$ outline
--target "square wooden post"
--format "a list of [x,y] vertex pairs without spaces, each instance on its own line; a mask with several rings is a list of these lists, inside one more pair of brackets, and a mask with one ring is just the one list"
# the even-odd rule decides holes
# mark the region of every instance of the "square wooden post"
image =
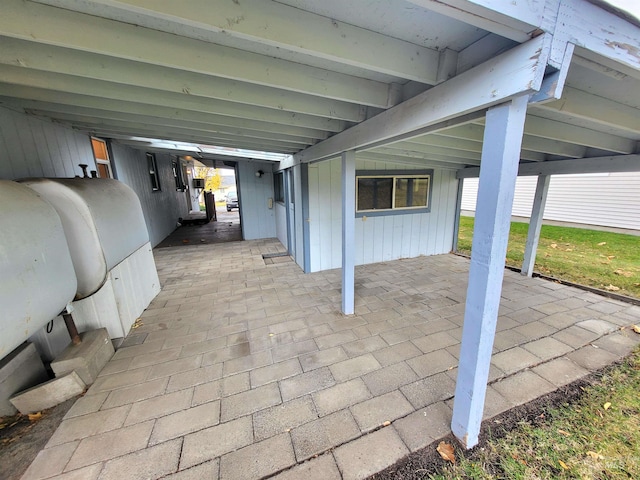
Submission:
[[526,95],[487,110],[481,161],[478,195],[475,218],[469,278],[452,423],[452,432],[467,449],[477,445],[481,423],[501,293],[515,184],[517,174],[528,99]]
[[354,314],[355,309],[354,304],[355,260],[355,174],[355,151],[342,152],[342,312],[347,315]]
[[540,175],[538,178],[530,220],[529,224],[527,237],[521,274],[525,276],[531,277],[533,272],[543,218],[545,205],[550,182],[550,175]]

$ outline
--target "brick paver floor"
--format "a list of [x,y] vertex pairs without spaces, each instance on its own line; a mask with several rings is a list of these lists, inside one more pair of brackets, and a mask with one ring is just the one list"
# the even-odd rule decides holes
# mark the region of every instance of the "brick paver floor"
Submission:
[[[265,263],[262,255],[282,252],[282,246],[274,240],[157,249],[155,253],[163,290],[142,315],[142,324],[131,333],[84,397],[77,401],[23,479],[255,479],[273,476],[278,479],[359,479],[380,470],[449,432],[469,263],[467,259],[451,255],[416,258],[356,267],[356,316],[340,315],[340,270],[305,275],[294,262]],[[488,418],[572,381],[625,355],[640,341],[640,336],[620,327],[640,322],[640,308],[574,288],[506,271],[485,413]]]

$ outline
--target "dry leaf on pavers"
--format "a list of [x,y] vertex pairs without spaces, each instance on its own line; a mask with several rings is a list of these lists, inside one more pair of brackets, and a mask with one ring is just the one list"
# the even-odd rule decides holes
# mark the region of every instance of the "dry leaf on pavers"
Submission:
[[38,412],[36,413],[28,414],[28,417],[31,422],[39,420],[42,416],[42,412]]
[[142,320],[141,318],[137,318],[134,323],[131,327],[132,329],[136,329],[143,325]]
[[385,427],[390,425],[392,423],[389,421],[385,421],[382,425]]
[[605,411],[609,409],[611,406],[611,402],[607,402],[605,403],[604,403],[603,407]]
[[600,246],[606,245],[606,243],[608,242],[601,242],[596,245]]
[[443,459],[449,461],[454,464],[456,462],[454,449],[452,445],[445,442],[441,441],[437,447],[437,451]]
[[634,324],[634,325],[631,326],[632,330],[636,333],[640,334],[640,328],[639,326]]

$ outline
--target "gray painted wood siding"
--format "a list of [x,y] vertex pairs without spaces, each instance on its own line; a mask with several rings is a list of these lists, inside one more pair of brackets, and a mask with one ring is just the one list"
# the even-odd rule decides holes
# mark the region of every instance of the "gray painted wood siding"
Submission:
[[29,177],[72,177],[82,174],[82,170],[77,166],[81,163],[88,164],[90,169],[95,169],[95,162],[89,136],[51,122],[0,107],[0,178],[10,180]]
[[[248,161],[238,162],[237,175],[243,238],[249,240],[276,237],[275,201],[272,208],[268,208],[268,199],[274,197],[272,166],[271,162]],[[265,174],[259,178],[254,173],[261,169]]]
[[[629,229],[640,230],[640,171],[630,173],[614,173],[571,175],[556,175],[551,178],[545,211],[543,219]],[[518,177],[512,214],[516,216],[530,217],[536,185],[536,177]],[[475,200],[477,196],[478,179],[465,179],[461,209],[475,211]]]
[[118,179],[129,186],[136,192],[141,203],[152,247],[161,242],[164,238],[176,229],[178,217],[185,217],[189,212],[185,193],[176,191],[170,155],[155,153],[160,183],[160,190],[153,192],[147,164],[146,152],[118,144],[113,142],[111,146],[113,156],[112,161],[115,165]]
[[[452,247],[457,185],[454,171],[435,169],[432,184],[431,211],[427,213],[356,218],[356,265],[386,261],[395,259],[438,254],[450,252]],[[341,166],[340,159],[309,165],[309,199],[310,257],[311,271],[339,268],[341,264]],[[397,164],[356,159],[357,170],[415,170],[416,167],[401,166]],[[420,168],[430,168],[426,165]]]
[[[0,178],[12,180],[29,177],[72,177],[83,174],[78,164],[83,163],[89,165],[89,169],[96,169],[94,157],[89,136],[39,118],[0,107]],[[175,229],[178,217],[183,216],[188,212],[184,193],[175,191],[175,185],[172,172],[170,156],[162,154],[156,155],[162,191],[152,192],[145,152],[113,143],[112,148],[112,161],[118,179],[132,188],[137,194],[141,202],[151,242],[154,246]]]

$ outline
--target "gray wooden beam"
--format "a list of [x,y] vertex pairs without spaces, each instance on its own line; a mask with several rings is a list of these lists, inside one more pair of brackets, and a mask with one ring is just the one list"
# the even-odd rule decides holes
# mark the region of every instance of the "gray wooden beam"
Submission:
[[525,247],[524,257],[521,274],[526,276],[531,277],[533,273],[540,234],[543,218],[545,205],[550,182],[550,175],[540,175],[538,178],[528,230],[527,239]]

